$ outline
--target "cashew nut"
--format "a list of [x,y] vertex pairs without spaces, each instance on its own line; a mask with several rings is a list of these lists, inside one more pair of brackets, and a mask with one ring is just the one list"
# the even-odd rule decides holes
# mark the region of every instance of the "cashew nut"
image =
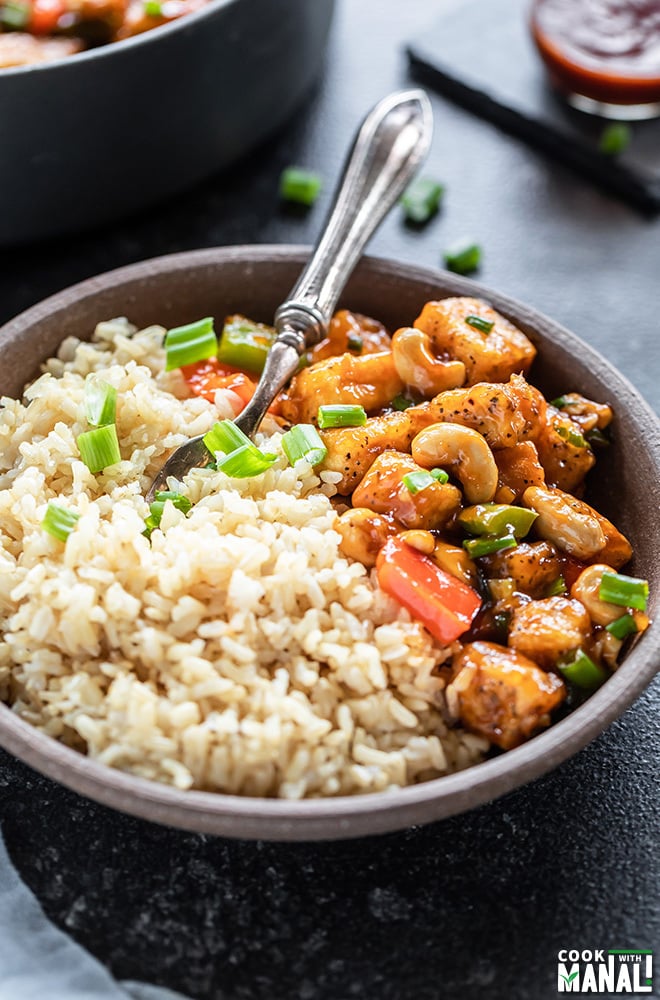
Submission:
[[400,538],[410,546],[427,555],[431,555],[434,551],[436,543],[435,538],[430,531],[419,529],[412,529],[401,532]]
[[587,505],[560,490],[540,487],[529,487],[522,496],[523,505],[533,510],[539,515],[535,523],[535,528],[540,537],[550,541],[569,554],[580,560],[587,560],[602,551],[606,544],[606,537],[597,518],[587,512]]
[[451,467],[463,486],[465,498],[469,504],[483,503],[492,500],[498,485],[498,470],[490,448],[483,437],[475,430],[453,423],[438,423],[427,428],[419,433],[412,442],[412,454],[415,461],[424,468],[443,467]]
[[458,387],[464,384],[466,376],[466,368],[462,361],[454,360],[442,360],[433,354],[431,338],[427,333],[415,328],[401,328],[394,333],[391,345],[394,366],[398,375],[406,385],[417,390],[425,397],[435,396],[441,392]]
[[613,622],[622,615],[623,609],[616,605],[603,601],[598,597],[603,574],[604,572],[612,573],[612,568],[605,564],[594,564],[584,569],[571,588],[571,596],[581,602],[587,611],[593,623],[597,625],[605,626]]

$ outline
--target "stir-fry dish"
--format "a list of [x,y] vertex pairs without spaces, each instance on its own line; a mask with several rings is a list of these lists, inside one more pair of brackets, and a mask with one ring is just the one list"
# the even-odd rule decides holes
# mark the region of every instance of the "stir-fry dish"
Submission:
[[[478,763],[486,753],[515,748],[593,692],[615,671],[626,645],[647,628],[648,583],[623,572],[633,553],[626,537],[585,499],[585,478],[608,443],[611,406],[570,391],[548,402],[528,378],[537,351],[526,335],[482,300],[453,298],[427,302],[412,326],[390,333],[377,321],[342,309],[276,402],[253,443],[232,422],[251,397],[276,332],[242,316],[229,316],[217,334],[211,317],[168,331],[156,326],[139,332],[124,320],[100,324],[90,344],[68,339],[21,401],[4,399],[0,417],[0,694],[23,718],[105,763],[176,786],[295,798],[371,791],[421,781]],[[172,449],[196,434],[204,434],[210,464],[174,481],[148,506],[143,494]]]
[[53,61],[72,55],[90,48],[129,38],[175,20],[204,6],[209,0],[0,0],[0,69]]

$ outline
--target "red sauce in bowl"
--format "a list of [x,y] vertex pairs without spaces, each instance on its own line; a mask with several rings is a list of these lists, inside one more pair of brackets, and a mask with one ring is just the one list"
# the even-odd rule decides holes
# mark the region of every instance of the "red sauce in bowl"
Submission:
[[532,11],[531,28],[534,40],[556,86],[567,94],[578,94],[598,103],[614,105],[649,105],[660,101],[660,0],[535,0]]

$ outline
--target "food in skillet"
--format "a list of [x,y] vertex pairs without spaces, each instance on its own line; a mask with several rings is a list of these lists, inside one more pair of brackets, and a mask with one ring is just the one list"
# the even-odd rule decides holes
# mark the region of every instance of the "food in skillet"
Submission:
[[[583,499],[584,483],[613,416],[609,406],[570,392],[549,404],[527,378],[536,350],[524,334],[480,300],[461,298],[427,303],[412,327],[389,334],[379,322],[343,310],[272,409],[253,444],[231,423],[250,398],[275,332],[238,315],[226,319],[219,344],[210,318],[166,332],[158,326],[138,332],[123,319],[99,325],[90,344],[68,339],[21,401],[4,399],[0,417],[0,694],[22,718],[108,765],[181,787],[294,798],[367,792],[422,781],[478,763],[490,750],[515,748],[598,687],[615,668],[625,643],[646,628],[647,584],[620,572],[632,555],[627,538]],[[202,432],[214,464],[173,482],[149,507],[142,495],[173,448]]]
[[0,69],[47,62],[75,54],[86,49],[125,39],[152,29],[199,9],[211,0],[0,0]]

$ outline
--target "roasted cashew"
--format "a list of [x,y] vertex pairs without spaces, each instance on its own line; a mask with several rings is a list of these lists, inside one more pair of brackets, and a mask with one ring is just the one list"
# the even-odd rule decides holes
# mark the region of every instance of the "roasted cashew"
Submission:
[[584,569],[571,588],[571,596],[580,601],[585,608],[594,624],[604,626],[610,624],[622,615],[624,610],[619,606],[603,601],[598,597],[602,578],[604,572],[612,573],[612,568],[605,564],[594,564]]
[[523,505],[533,510],[539,515],[535,523],[536,532],[543,538],[553,543],[564,551],[578,559],[585,560],[592,558],[604,549],[607,539],[596,516],[586,512],[587,505],[560,490],[540,487],[529,487],[522,496]]
[[426,397],[434,396],[441,392],[462,386],[466,377],[466,366],[459,360],[442,360],[434,355],[432,341],[428,333],[415,328],[406,327],[397,330],[393,336],[391,346],[394,366],[398,375],[406,386],[416,390]]
[[452,423],[438,423],[427,428],[419,433],[412,442],[412,454],[415,462],[426,468],[441,467],[452,467],[463,486],[465,498],[469,504],[483,503],[492,500],[498,485],[498,470],[490,448],[483,437],[476,430]]

